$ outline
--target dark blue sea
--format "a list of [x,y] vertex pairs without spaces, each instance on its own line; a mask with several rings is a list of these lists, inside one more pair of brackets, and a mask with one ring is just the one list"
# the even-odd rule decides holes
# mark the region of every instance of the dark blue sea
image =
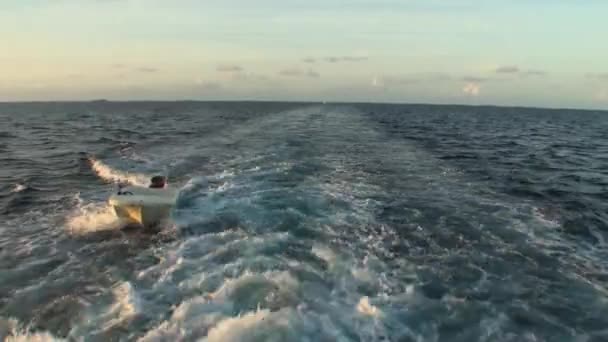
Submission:
[[[514,108],[413,105],[216,102],[162,102],[118,103],[100,101],[85,103],[0,103],[0,337],[10,341],[421,341],[549,341],[608,342],[608,112]],[[122,227],[106,201],[121,181],[146,186],[151,175],[167,175],[170,186],[180,191],[170,222],[158,233]]]

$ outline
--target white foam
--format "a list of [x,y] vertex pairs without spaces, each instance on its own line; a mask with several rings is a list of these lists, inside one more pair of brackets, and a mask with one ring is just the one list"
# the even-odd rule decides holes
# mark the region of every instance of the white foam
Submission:
[[231,189],[236,188],[236,186],[234,183],[230,182],[225,182],[219,186],[215,191],[215,192],[220,193],[225,192]]
[[283,272],[275,271],[267,272],[263,274],[258,274],[245,271],[240,277],[231,279],[225,279],[221,287],[214,292],[207,295],[207,297],[215,300],[230,301],[234,294],[243,288],[251,286],[255,284],[266,284],[274,286],[273,295],[276,297],[288,297],[290,294],[295,292],[298,286],[298,281],[291,276],[289,272],[281,271]]
[[331,266],[335,263],[336,259],[336,255],[329,247],[322,245],[318,244],[314,244],[312,247],[312,252],[313,254],[327,262],[327,264]]
[[[242,316],[228,318],[223,320],[209,331],[209,333],[206,339],[207,342],[218,342],[241,341],[247,340],[258,327],[262,323],[269,318],[271,314],[269,310],[265,309],[266,310],[259,310],[256,312],[250,312]],[[288,320],[283,324],[288,325]]]
[[370,316],[377,317],[381,315],[381,310],[376,307],[369,302],[369,297],[365,296],[360,299],[360,300],[356,308],[359,313]]
[[72,234],[84,234],[98,231],[119,229],[125,225],[125,222],[118,218],[111,207],[106,203],[94,203],[84,204],[77,193],[76,198],[77,204],[75,209],[67,216],[67,227]]
[[[148,332],[140,341],[161,341],[186,339],[191,340],[208,335],[208,341],[238,341],[253,328],[271,312],[267,310],[261,310],[238,317],[232,317],[235,311],[239,311],[245,307],[238,308],[244,292],[251,293],[261,300],[267,300],[281,307],[285,307],[294,302],[291,297],[297,292],[298,282],[288,272],[271,271],[260,274],[247,271],[235,278],[225,278],[222,284],[215,291],[206,293],[184,301],[174,310],[170,319],[161,323],[154,329]],[[273,324],[273,328],[264,333],[272,333],[277,326]]]
[[224,305],[211,303],[206,298],[200,297],[195,298],[184,301],[174,310],[170,320],[165,321],[155,328],[147,332],[147,334],[138,340],[142,342],[165,341],[175,341],[182,340],[196,336],[204,336],[210,327],[214,325],[227,315],[230,308]]
[[127,183],[138,186],[148,186],[150,177],[142,174],[125,172],[115,169],[109,166],[98,160],[91,159],[92,168],[100,178],[117,183]]
[[55,342],[68,341],[66,340],[57,338],[47,332],[33,332],[28,329],[21,326],[17,320],[13,319],[6,320],[0,320],[0,340],[7,342]]
[[13,190],[12,188],[11,193],[17,193],[23,191],[27,189],[27,186],[22,184],[15,184]]
[[294,311],[288,307],[275,312],[265,309],[259,309],[235,317],[231,316],[231,306],[214,303],[200,297],[181,303],[174,311],[170,321],[165,321],[138,340],[142,342],[161,341],[192,340],[211,342],[223,342],[257,340],[266,340],[279,341],[285,338],[288,331],[295,333],[295,328],[292,323],[297,323],[293,318]]
[[225,170],[220,173],[209,177],[210,179],[219,180],[223,180],[223,179],[232,177],[236,174],[232,171]]
[[109,319],[104,326],[105,330],[123,322],[130,320],[142,312],[142,300],[133,287],[128,281],[117,286],[113,289],[113,293],[115,300],[113,304],[105,315],[106,319]]

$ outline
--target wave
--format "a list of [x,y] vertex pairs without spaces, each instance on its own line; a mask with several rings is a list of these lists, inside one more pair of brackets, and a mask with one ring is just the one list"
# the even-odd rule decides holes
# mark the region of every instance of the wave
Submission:
[[[241,341],[253,336],[260,335],[267,337],[273,336],[269,332],[277,329],[270,329],[264,333],[260,328],[263,323],[269,324],[270,319],[274,318],[279,321],[281,320],[280,313],[271,316],[270,310],[265,309],[254,312],[249,312],[241,316],[227,318],[221,321],[209,331],[207,338],[208,342],[217,341]],[[290,322],[286,321],[287,322],[281,322],[283,326],[288,326]],[[280,332],[275,331],[276,335],[280,336]]]
[[143,312],[143,303],[142,299],[136,291],[133,285],[129,282],[124,282],[113,289],[113,294],[115,301],[106,314],[104,318],[109,320],[103,325],[103,330],[108,330],[132,319]]
[[118,183],[127,183],[132,185],[141,186],[146,186],[149,184],[150,176],[142,174],[137,173],[133,173],[117,170],[106,164],[98,160],[91,158],[90,160],[91,166],[93,170],[99,177],[107,181]]

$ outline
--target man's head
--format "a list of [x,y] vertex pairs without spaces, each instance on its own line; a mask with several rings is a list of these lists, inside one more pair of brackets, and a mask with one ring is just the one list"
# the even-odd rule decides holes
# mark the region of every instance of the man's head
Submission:
[[155,176],[151,178],[151,183],[150,188],[164,188],[166,183],[166,178],[162,176]]

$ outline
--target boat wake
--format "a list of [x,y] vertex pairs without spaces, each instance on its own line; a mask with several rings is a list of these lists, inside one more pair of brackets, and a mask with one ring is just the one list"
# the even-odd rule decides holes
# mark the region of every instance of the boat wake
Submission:
[[[0,264],[4,270],[0,341],[97,340],[170,341],[250,341],[289,340],[327,341],[468,340],[605,340],[607,320],[597,313],[606,312],[607,239],[601,202],[603,178],[594,171],[586,173],[559,158],[534,161],[527,146],[517,153],[514,141],[552,144],[532,131],[533,141],[521,135],[521,125],[511,126],[498,117],[485,121],[486,110],[461,116],[451,113],[461,109],[416,107],[409,115],[403,107],[349,105],[307,106],[274,112],[265,105],[247,104],[238,117],[239,106],[195,104],[179,104],[170,116],[165,108],[136,118],[111,112],[90,117],[94,144],[81,148],[99,153],[99,160],[86,155],[79,164],[72,153],[36,164],[22,174],[8,170],[1,199],[15,209],[0,227]],[[129,229],[117,216],[109,200],[120,182],[137,189],[131,195],[152,191],[146,185],[161,168],[177,192],[169,223],[152,229]],[[517,178],[551,168],[550,172],[572,177],[572,183],[555,187],[552,181],[530,179],[522,185]],[[69,150],[75,131],[60,131],[56,147]],[[591,153],[579,160],[602,166],[604,160]],[[138,112],[156,104],[137,104],[124,110]],[[142,121],[139,134],[122,128]],[[513,194],[508,187],[517,182],[525,194]],[[510,133],[497,138],[494,124]],[[578,182],[588,175],[594,182]],[[37,158],[40,150],[26,151]],[[534,147],[539,158],[547,154]]]
[[97,159],[91,158],[90,160],[91,166],[94,172],[101,178],[107,181],[118,183],[126,183],[137,186],[141,186],[145,187],[149,184],[150,176],[142,174],[137,173],[133,173],[117,170]]
[[75,197],[76,204],[72,212],[68,214],[67,221],[67,227],[70,233],[74,235],[80,235],[107,230],[115,230],[124,227],[127,223],[116,216],[112,208],[106,203],[85,203],[80,196],[80,194],[76,194]]

